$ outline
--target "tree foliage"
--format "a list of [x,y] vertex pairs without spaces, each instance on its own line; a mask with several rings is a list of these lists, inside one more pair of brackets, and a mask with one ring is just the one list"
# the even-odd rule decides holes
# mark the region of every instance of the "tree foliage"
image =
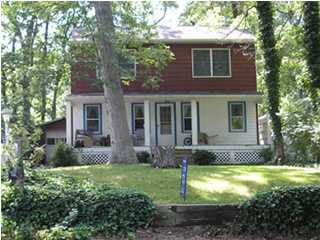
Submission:
[[282,131],[281,119],[279,115],[279,102],[280,98],[279,83],[279,76],[280,60],[276,48],[276,42],[274,33],[273,20],[273,11],[271,2],[257,2],[257,7],[259,22],[259,29],[261,41],[261,45],[265,64],[265,80],[267,88],[268,98],[268,112],[271,118],[273,130],[275,137],[274,136],[275,157],[278,164],[282,164],[284,160],[284,149]]
[[304,2],[303,8],[304,14],[304,42],[306,50],[306,56],[308,68],[310,75],[310,87],[309,87],[314,107],[317,110],[319,102],[320,76],[320,16],[319,12],[320,10],[319,6],[319,2]]
[[[279,70],[279,95],[280,99],[279,104],[281,115],[283,118],[283,133],[287,135],[290,131],[288,127],[290,125],[290,130],[300,122],[304,129],[314,129],[304,114],[299,114],[299,117],[295,118],[296,122],[290,121],[289,125],[285,116],[290,116],[294,108],[287,108],[289,98],[291,103],[296,103],[302,101],[310,102],[311,78],[308,72],[307,55],[303,49],[305,36],[303,16],[304,16],[303,6],[303,2],[273,2],[274,8],[274,27],[276,47],[281,64]],[[228,26],[231,30],[235,28],[247,30],[257,36],[259,35],[257,10],[255,6],[255,2],[237,2],[237,14],[234,14],[233,7],[231,2],[190,2],[187,6],[185,11],[180,18],[180,23],[189,25],[192,23],[198,25],[205,25],[214,28],[224,26]],[[268,113],[268,100],[267,87],[264,76],[264,61],[261,38],[257,38],[256,45],[257,87],[258,85],[258,91],[263,93],[262,104],[259,105],[259,114],[262,115]],[[295,148],[291,145],[290,150],[287,146],[287,152],[290,152],[289,157],[296,154],[307,160],[308,156],[301,156],[301,151]],[[299,111],[309,113],[309,106],[303,104],[299,107]],[[299,146],[309,151],[312,144],[308,139],[306,143]],[[311,113],[309,117],[313,119],[317,119],[317,112]],[[320,32],[315,29],[315,33]],[[318,126],[315,121],[314,126]],[[298,132],[296,136],[299,137]]]

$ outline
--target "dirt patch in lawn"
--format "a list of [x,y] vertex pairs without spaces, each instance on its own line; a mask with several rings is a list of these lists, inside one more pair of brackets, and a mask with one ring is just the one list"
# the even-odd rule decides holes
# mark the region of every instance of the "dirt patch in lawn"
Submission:
[[138,230],[136,235],[137,239],[142,240],[185,240],[189,239],[196,240],[208,240],[206,239],[215,240],[275,240],[298,240],[305,239],[320,240],[320,238],[307,238],[291,236],[281,236],[273,234],[269,236],[258,235],[246,234],[233,233],[227,228],[220,228],[209,226],[190,226],[186,227],[163,227],[151,228],[147,230]]

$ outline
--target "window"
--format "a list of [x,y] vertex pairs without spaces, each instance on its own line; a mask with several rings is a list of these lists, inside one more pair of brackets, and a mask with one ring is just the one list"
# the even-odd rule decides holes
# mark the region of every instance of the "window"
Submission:
[[181,107],[182,115],[182,132],[190,132],[192,129],[192,119],[191,108],[191,104],[189,103],[182,103]]
[[246,130],[246,115],[245,102],[229,102],[229,131],[232,132],[245,132]]
[[212,64],[213,76],[230,76],[229,61],[229,50],[212,50]]
[[55,141],[56,144],[61,143],[66,143],[66,138],[56,138]]
[[211,65],[210,49],[200,49],[198,50],[193,50],[193,75],[196,76],[202,76],[204,77],[211,76],[211,69],[210,65]]
[[88,132],[92,133],[93,134],[100,134],[101,132],[101,105],[99,104],[85,104],[84,107],[84,129]]
[[193,77],[231,77],[230,62],[230,49],[209,49],[203,48],[205,49],[192,49],[192,57]]
[[121,76],[123,79],[131,79],[136,76],[136,64],[135,60],[133,56],[120,56],[119,59],[119,64],[120,68]]
[[144,104],[133,104],[133,132],[136,132],[138,130],[144,129]]
[[47,138],[47,145],[54,145],[55,143],[55,138]]
[[160,134],[164,135],[167,134],[172,134],[172,121],[171,106],[160,106],[159,110],[160,114]]
[[66,142],[66,138],[47,138],[46,143],[47,141],[47,145],[53,145],[57,144],[61,142],[61,143],[65,143]]

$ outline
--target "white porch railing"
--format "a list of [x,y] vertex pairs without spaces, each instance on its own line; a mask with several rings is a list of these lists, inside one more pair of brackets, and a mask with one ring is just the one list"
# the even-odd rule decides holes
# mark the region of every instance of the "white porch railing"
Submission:
[[[176,149],[183,150],[193,150],[191,151],[200,150],[206,150],[215,153],[216,157],[216,164],[242,164],[259,163],[263,162],[263,158],[261,156],[259,152],[264,149],[270,146],[266,145],[238,145],[240,146],[234,145],[213,145],[215,146],[207,145],[197,146],[176,146]],[[75,150],[79,155],[80,162],[83,164],[100,164],[109,163],[111,156],[111,147],[92,147],[90,148],[78,148]],[[140,152],[145,151],[150,152],[150,147],[146,146],[136,146],[134,148],[136,152]]]

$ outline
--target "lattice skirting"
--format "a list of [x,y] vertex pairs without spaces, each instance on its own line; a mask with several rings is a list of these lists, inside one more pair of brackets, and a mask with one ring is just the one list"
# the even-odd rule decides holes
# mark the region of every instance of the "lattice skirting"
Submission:
[[97,152],[99,151],[87,152],[83,152],[79,151],[78,153],[79,155],[79,159],[82,165],[83,164],[87,165],[94,164],[105,164],[109,162],[111,157],[111,151],[105,151]]
[[255,163],[259,163],[263,162],[264,159],[260,156],[259,152],[255,151],[248,151],[242,150],[236,151],[238,150],[235,150],[231,151],[210,151],[215,154],[216,158],[216,160],[215,164],[240,164]]
[[[213,149],[207,149],[212,152],[216,155],[216,160],[214,164],[243,164],[258,163],[262,163],[264,160],[260,155],[259,151],[250,149],[248,150],[242,150],[244,149],[238,150],[234,149],[230,150],[223,149],[219,150]],[[105,164],[109,162],[111,158],[111,149],[101,150],[94,149],[93,151],[88,149],[84,151],[80,149],[75,151],[78,153],[81,164],[89,165],[94,164]]]
[[[81,164],[85,165],[102,164],[108,164],[111,158],[111,149],[98,149],[92,148],[94,149],[88,149],[82,150],[84,149],[78,149],[74,151],[78,154],[78,158]],[[139,152],[144,151],[143,149],[141,150],[136,150],[136,152]]]

